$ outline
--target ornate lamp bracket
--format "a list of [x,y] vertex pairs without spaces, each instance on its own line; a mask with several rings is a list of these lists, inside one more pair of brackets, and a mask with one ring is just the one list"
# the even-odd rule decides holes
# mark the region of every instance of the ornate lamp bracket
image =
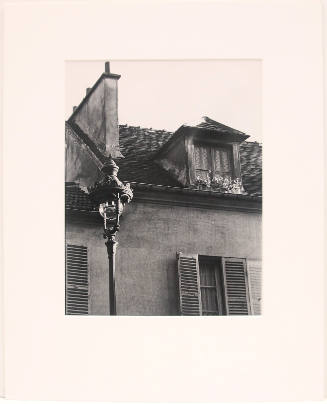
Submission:
[[101,170],[102,174],[100,181],[95,183],[94,186],[89,188],[89,194],[91,199],[99,206],[99,210],[104,219],[104,237],[107,238],[114,236],[119,229],[119,218],[122,213],[125,204],[129,203],[133,197],[133,192],[129,183],[125,184],[118,179],[117,175],[119,168],[110,156],[105,162]]
[[115,254],[117,245],[116,236],[117,231],[119,231],[119,219],[123,211],[124,205],[132,200],[133,196],[133,192],[129,183],[125,184],[120,181],[117,176],[119,168],[110,156],[105,162],[101,170],[102,174],[100,181],[95,183],[94,186],[89,188],[89,195],[93,202],[99,206],[99,211],[104,219],[104,230],[103,237],[106,239],[105,246],[106,244],[109,263],[109,309],[110,315],[116,315],[115,275]]

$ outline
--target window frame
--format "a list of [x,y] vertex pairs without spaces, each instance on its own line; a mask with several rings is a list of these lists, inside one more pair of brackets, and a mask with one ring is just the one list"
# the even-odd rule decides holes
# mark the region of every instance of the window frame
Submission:
[[[200,142],[195,142],[193,152],[193,161],[195,173],[195,177],[198,177],[196,172],[201,170],[206,171],[206,170],[196,167],[196,147],[204,147],[209,149],[208,156],[209,156],[208,161],[209,169],[208,169],[210,181],[217,175],[224,177],[230,177],[231,179],[235,179],[235,171],[233,161],[233,151],[231,146],[222,144],[211,144]],[[222,151],[226,151],[230,169],[228,173],[224,173],[217,170],[216,163],[215,153],[217,150]]]
[[[180,251],[177,255],[177,261],[179,285],[180,311],[180,315],[203,315],[203,306],[201,288],[200,260],[204,261],[217,263],[217,267],[215,275],[215,281],[221,292],[221,299],[217,293],[218,287],[216,285],[216,292],[218,307],[218,313],[215,315],[252,315],[254,314],[251,302],[251,292],[249,282],[247,259],[243,258],[219,256],[208,256],[196,254],[185,254]],[[216,276],[220,273],[220,279]],[[209,310],[204,311],[209,312]]]
[[196,136],[188,137],[190,136],[185,137],[185,145],[187,157],[187,165],[188,179],[189,185],[194,185],[196,182],[196,175],[195,152],[195,145],[201,145],[209,147],[212,149],[215,147],[229,149],[229,154],[232,176],[232,180],[239,178],[241,181],[241,172],[240,153],[239,142],[223,142],[209,136],[204,136],[200,137]]
[[[221,257],[200,255],[198,256],[199,268],[200,289],[201,295],[202,300],[202,288],[209,287],[201,284],[201,264],[209,263],[214,267],[210,270],[214,271],[215,283],[215,288],[217,303],[217,308],[218,316],[227,315],[226,309],[225,294],[225,286],[223,277]],[[204,310],[203,300],[202,302],[202,315],[205,315],[204,312],[209,312],[209,310]]]

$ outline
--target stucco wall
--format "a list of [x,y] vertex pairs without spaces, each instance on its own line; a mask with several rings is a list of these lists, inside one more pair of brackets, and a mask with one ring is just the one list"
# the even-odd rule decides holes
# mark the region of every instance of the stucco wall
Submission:
[[121,157],[119,146],[118,110],[118,80],[119,76],[114,77],[103,78],[97,86],[93,88],[81,107],[77,110],[72,119],[89,137],[103,154],[107,156],[110,154],[114,157]]
[[[176,253],[180,252],[216,256],[236,257],[257,260],[261,260],[261,215],[256,213],[210,210],[138,203],[134,201],[126,207],[121,222],[121,227],[118,237],[119,244],[117,249],[116,270],[116,282],[117,314],[124,315],[178,315],[178,304]],[[81,231],[81,224],[67,224],[67,240],[87,244],[89,252],[90,278],[90,304],[91,314],[106,314],[108,310],[107,260],[101,225],[89,225]]]
[[65,138],[66,148],[66,163],[65,182],[76,182],[83,186],[92,186],[100,177],[100,170],[95,161],[95,159],[88,148],[70,129],[66,130]]
[[104,111],[105,99],[105,83],[103,79],[89,97],[82,107],[78,112],[74,118],[74,120],[77,124],[92,140],[97,146],[99,150],[104,154],[106,150],[106,131]]

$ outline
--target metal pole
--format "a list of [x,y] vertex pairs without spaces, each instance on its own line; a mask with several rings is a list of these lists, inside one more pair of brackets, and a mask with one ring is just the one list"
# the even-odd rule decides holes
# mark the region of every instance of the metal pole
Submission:
[[115,240],[115,235],[110,235],[105,243],[107,248],[108,257],[109,265],[109,309],[110,315],[116,315],[116,306],[115,283],[115,258],[116,248],[118,243]]

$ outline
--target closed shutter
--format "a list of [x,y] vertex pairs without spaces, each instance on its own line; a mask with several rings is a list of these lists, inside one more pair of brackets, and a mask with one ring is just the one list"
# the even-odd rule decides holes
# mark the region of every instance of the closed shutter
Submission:
[[201,295],[200,288],[199,272],[198,255],[189,255],[178,253],[178,268],[179,282],[180,304],[180,313],[183,315],[202,315]]
[[222,264],[224,280],[225,293],[226,307],[227,315],[246,315],[251,314],[250,309],[247,274],[246,267],[246,259],[230,258],[222,258]]
[[261,261],[248,261],[247,264],[249,280],[250,297],[252,309],[252,313],[255,315],[261,315],[261,286],[262,282],[261,269]]
[[66,247],[66,314],[84,315],[88,313],[88,270],[87,247],[83,246],[68,244]]

